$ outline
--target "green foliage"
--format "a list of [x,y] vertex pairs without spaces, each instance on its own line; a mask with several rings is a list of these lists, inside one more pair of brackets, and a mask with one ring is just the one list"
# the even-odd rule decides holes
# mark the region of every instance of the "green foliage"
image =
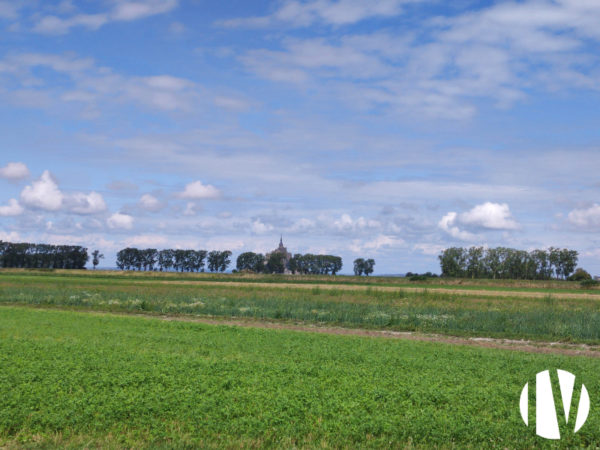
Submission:
[[586,279],[582,281],[581,280],[580,286],[585,289],[591,289],[595,287],[600,286],[600,282],[596,280],[592,279]]
[[255,273],[260,273],[264,271],[265,267],[265,257],[261,254],[257,254],[253,252],[246,252],[239,255],[236,261],[236,267],[238,271],[247,271]]
[[35,244],[29,243],[16,243],[4,242],[0,240],[0,268],[7,268],[71,269],[84,269],[89,257],[86,248],[80,246],[64,245]]
[[285,270],[285,257],[282,253],[276,252],[272,252],[269,257],[266,266],[266,272],[273,274],[283,274]]
[[567,278],[570,281],[579,281],[592,280],[592,277],[588,272],[581,268],[577,268],[573,274]]
[[367,276],[373,273],[375,263],[374,259],[369,259],[357,258],[354,262],[354,274],[358,276],[365,275]]
[[[145,311],[158,314],[195,315],[297,321],[366,328],[383,328],[401,331],[415,331],[456,335],[485,336],[596,343],[600,342],[600,302],[596,299],[565,299],[560,297],[560,290],[552,291],[549,302],[541,298],[500,297],[488,296],[484,301],[477,291],[472,295],[437,292],[430,280],[427,291],[415,290],[381,289],[374,285],[364,288],[350,289],[342,284],[331,284],[337,295],[333,295],[327,285],[313,285],[312,289],[282,286],[232,286],[225,282],[212,286],[201,283],[172,284],[152,279],[153,275],[98,277],[91,272],[89,277],[61,277],[50,274],[42,275],[17,276],[5,274],[0,275],[0,304],[21,304],[130,312]],[[263,274],[258,280],[271,278]]]
[[559,249],[551,247],[548,251],[540,250],[526,251],[502,247],[486,249],[482,247],[475,247],[465,248],[453,247],[444,250],[438,257],[443,277],[467,278],[516,279],[550,279],[554,273],[557,278],[565,279],[572,273],[577,264],[578,252],[566,249]]
[[[596,360],[387,339],[377,339],[207,325],[191,323],[13,308],[3,308],[0,322],[0,446],[16,447],[191,448],[255,447],[300,448],[446,448],[450,445],[457,448],[546,448],[549,444],[522,423],[518,410],[518,395],[525,382],[532,382],[539,370],[559,368],[573,372],[592,394],[600,389]],[[593,447],[600,439],[600,416],[593,413],[578,434],[565,433],[560,445],[565,448]]]

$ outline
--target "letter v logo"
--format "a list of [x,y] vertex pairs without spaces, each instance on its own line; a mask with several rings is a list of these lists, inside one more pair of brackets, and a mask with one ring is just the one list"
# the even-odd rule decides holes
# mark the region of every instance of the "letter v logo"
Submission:
[[[535,410],[536,424],[536,434],[541,437],[548,439],[560,439],[560,434],[558,422],[557,410],[555,405],[550,376],[550,372],[547,370],[536,374]],[[568,425],[569,416],[575,383],[575,376],[569,372],[558,369],[557,371],[565,421]],[[580,396],[576,416],[574,428],[574,434],[583,426],[587,419],[590,407],[590,401],[588,391],[582,383]],[[521,417],[528,427],[529,395],[529,383],[526,383],[521,393],[520,402],[520,407]]]

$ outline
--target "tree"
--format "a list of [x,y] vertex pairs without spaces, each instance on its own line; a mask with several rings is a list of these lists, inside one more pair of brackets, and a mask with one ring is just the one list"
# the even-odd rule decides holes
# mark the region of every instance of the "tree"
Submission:
[[364,273],[365,267],[365,260],[362,258],[358,258],[354,260],[354,273],[356,276],[360,276]]
[[92,257],[93,269],[95,270],[100,261],[100,259],[104,259],[104,255],[100,253],[97,249],[92,252]]
[[366,276],[369,276],[374,270],[375,260],[373,259],[367,259],[365,262],[364,268],[364,272]]
[[276,273],[280,274],[284,273],[285,269],[284,255],[278,252],[270,253],[266,266],[266,271],[269,273]]
[[230,259],[232,252],[228,250],[224,251],[211,251],[208,255],[208,269],[212,272],[218,272],[216,271],[224,272],[227,268],[231,261]]
[[265,257],[261,254],[257,254],[253,252],[246,252],[239,255],[236,261],[236,267],[238,271],[248,271],[256,273],[264,272],[265,267],[264,261]]

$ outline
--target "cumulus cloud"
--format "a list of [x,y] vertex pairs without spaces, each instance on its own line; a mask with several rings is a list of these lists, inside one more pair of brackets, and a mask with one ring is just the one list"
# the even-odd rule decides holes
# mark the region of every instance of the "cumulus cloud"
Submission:
[[502,230],[514,230],[519,228],[519,225],[512,216],[509,206],[505,203],[500,204],[498,203],[486,202],[477,206],[466,212],[459,214],[455,212],[450,212],[443,216],[437,226],[445,231],[453,237],[463,240],[474,240],[478,236],[468,231],[462,230],[459,226],[467,227],[473,229]]
[[94,214],[102,212],[106,210],[106,204],[102,196],[96,192],[90,192],[89,194],[79,193],[72,194],[66,197],[65,203],[67,203],[70,211],[79,214]]
[[5,178],[11,180],[20,180],[28,177],[30,174],[29,170],[25,164],[20,162],[10,162],[4,167],[0,168],[0,177]]
[[508,204],[504,203],[501,204],[489,202],[484,203],[476,206],[471,210],[459,215],[459,221],[466,225],[491,229],[504,230],[513,230],[519,227],[518,223],[514,219],[511,214]]
[[273,230],[274,228],[271,224],[267,224],[263,223],[260,219],[257,219],[252,222],[251,227],[251,231],[256,234],[261,234],[269,232]]
[[21,241],[21,237],[20,236],[17,232],[11,231],[13,232],[5,232],[0,230],[0,241],[11,242],[17,242]]
[[454,224],[457,222],[458,213],[454,212],[450,212],[443,217],[438,224],[439,229],[440,228],[455,238],[463,240],[474,240],[477,236],[467,231],[461,230]]
[[221,197],[221,192],[215,187],[211,185],[204,184],[200,181],[196,181],[187,184],[183,192],[182,192],[177,195],[181,198],[190,199],[215,199]]
[[0,216],[15,216],[19,215],[23,213],[24,209],[18,202],[16,199],[11,199],[8,201],[8,205],[4,206],[0,206]]
[[129,215],[121,213],[116,213],[112,215],[107,219],[107,224],[109,228],[114,229],[123,229],[128,230],[133,228],[134,217]]
[[344,232],[355,231],[364,229],[369,228],[375,228],[380,226],[380,224],[377,220],[367,219],[361,216],[354,220],[349,214],[344,214],[338,219],[333,221],[333,228],[339,231]]
[[36,209],[40,209],[48,211],[57,211],[62,207],[63,203],[64,195],[59,189],[50,172],[46,169],[39,179],[35,181],[30,185],[26,186],[21,193],[21,202],[26,206]]
[[594,204],[588,208],[579,209],[575,209],[570,212],[567,217],[568,221],[572,224],[578,227],[587,228],[592,228],[600,227],[600,204]]
[[139,201],[138,205],[143,209],[147,211],[152,211],[152,212],[160,210],[163,206],[159,199],[150,194],[143,194]]

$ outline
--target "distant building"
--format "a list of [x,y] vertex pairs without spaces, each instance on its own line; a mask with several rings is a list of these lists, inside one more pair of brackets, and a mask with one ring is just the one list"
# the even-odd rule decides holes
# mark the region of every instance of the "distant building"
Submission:
[[278,247],[272,251],[266,254],[266,259],[267,261],[272,254],[279,253],[283,255],[284,269],[284,274],[291,274],[291,271],[289,269],[289,263],[292,255],[283,244],[282,239],[282,235],[280,238],[280,242]]

